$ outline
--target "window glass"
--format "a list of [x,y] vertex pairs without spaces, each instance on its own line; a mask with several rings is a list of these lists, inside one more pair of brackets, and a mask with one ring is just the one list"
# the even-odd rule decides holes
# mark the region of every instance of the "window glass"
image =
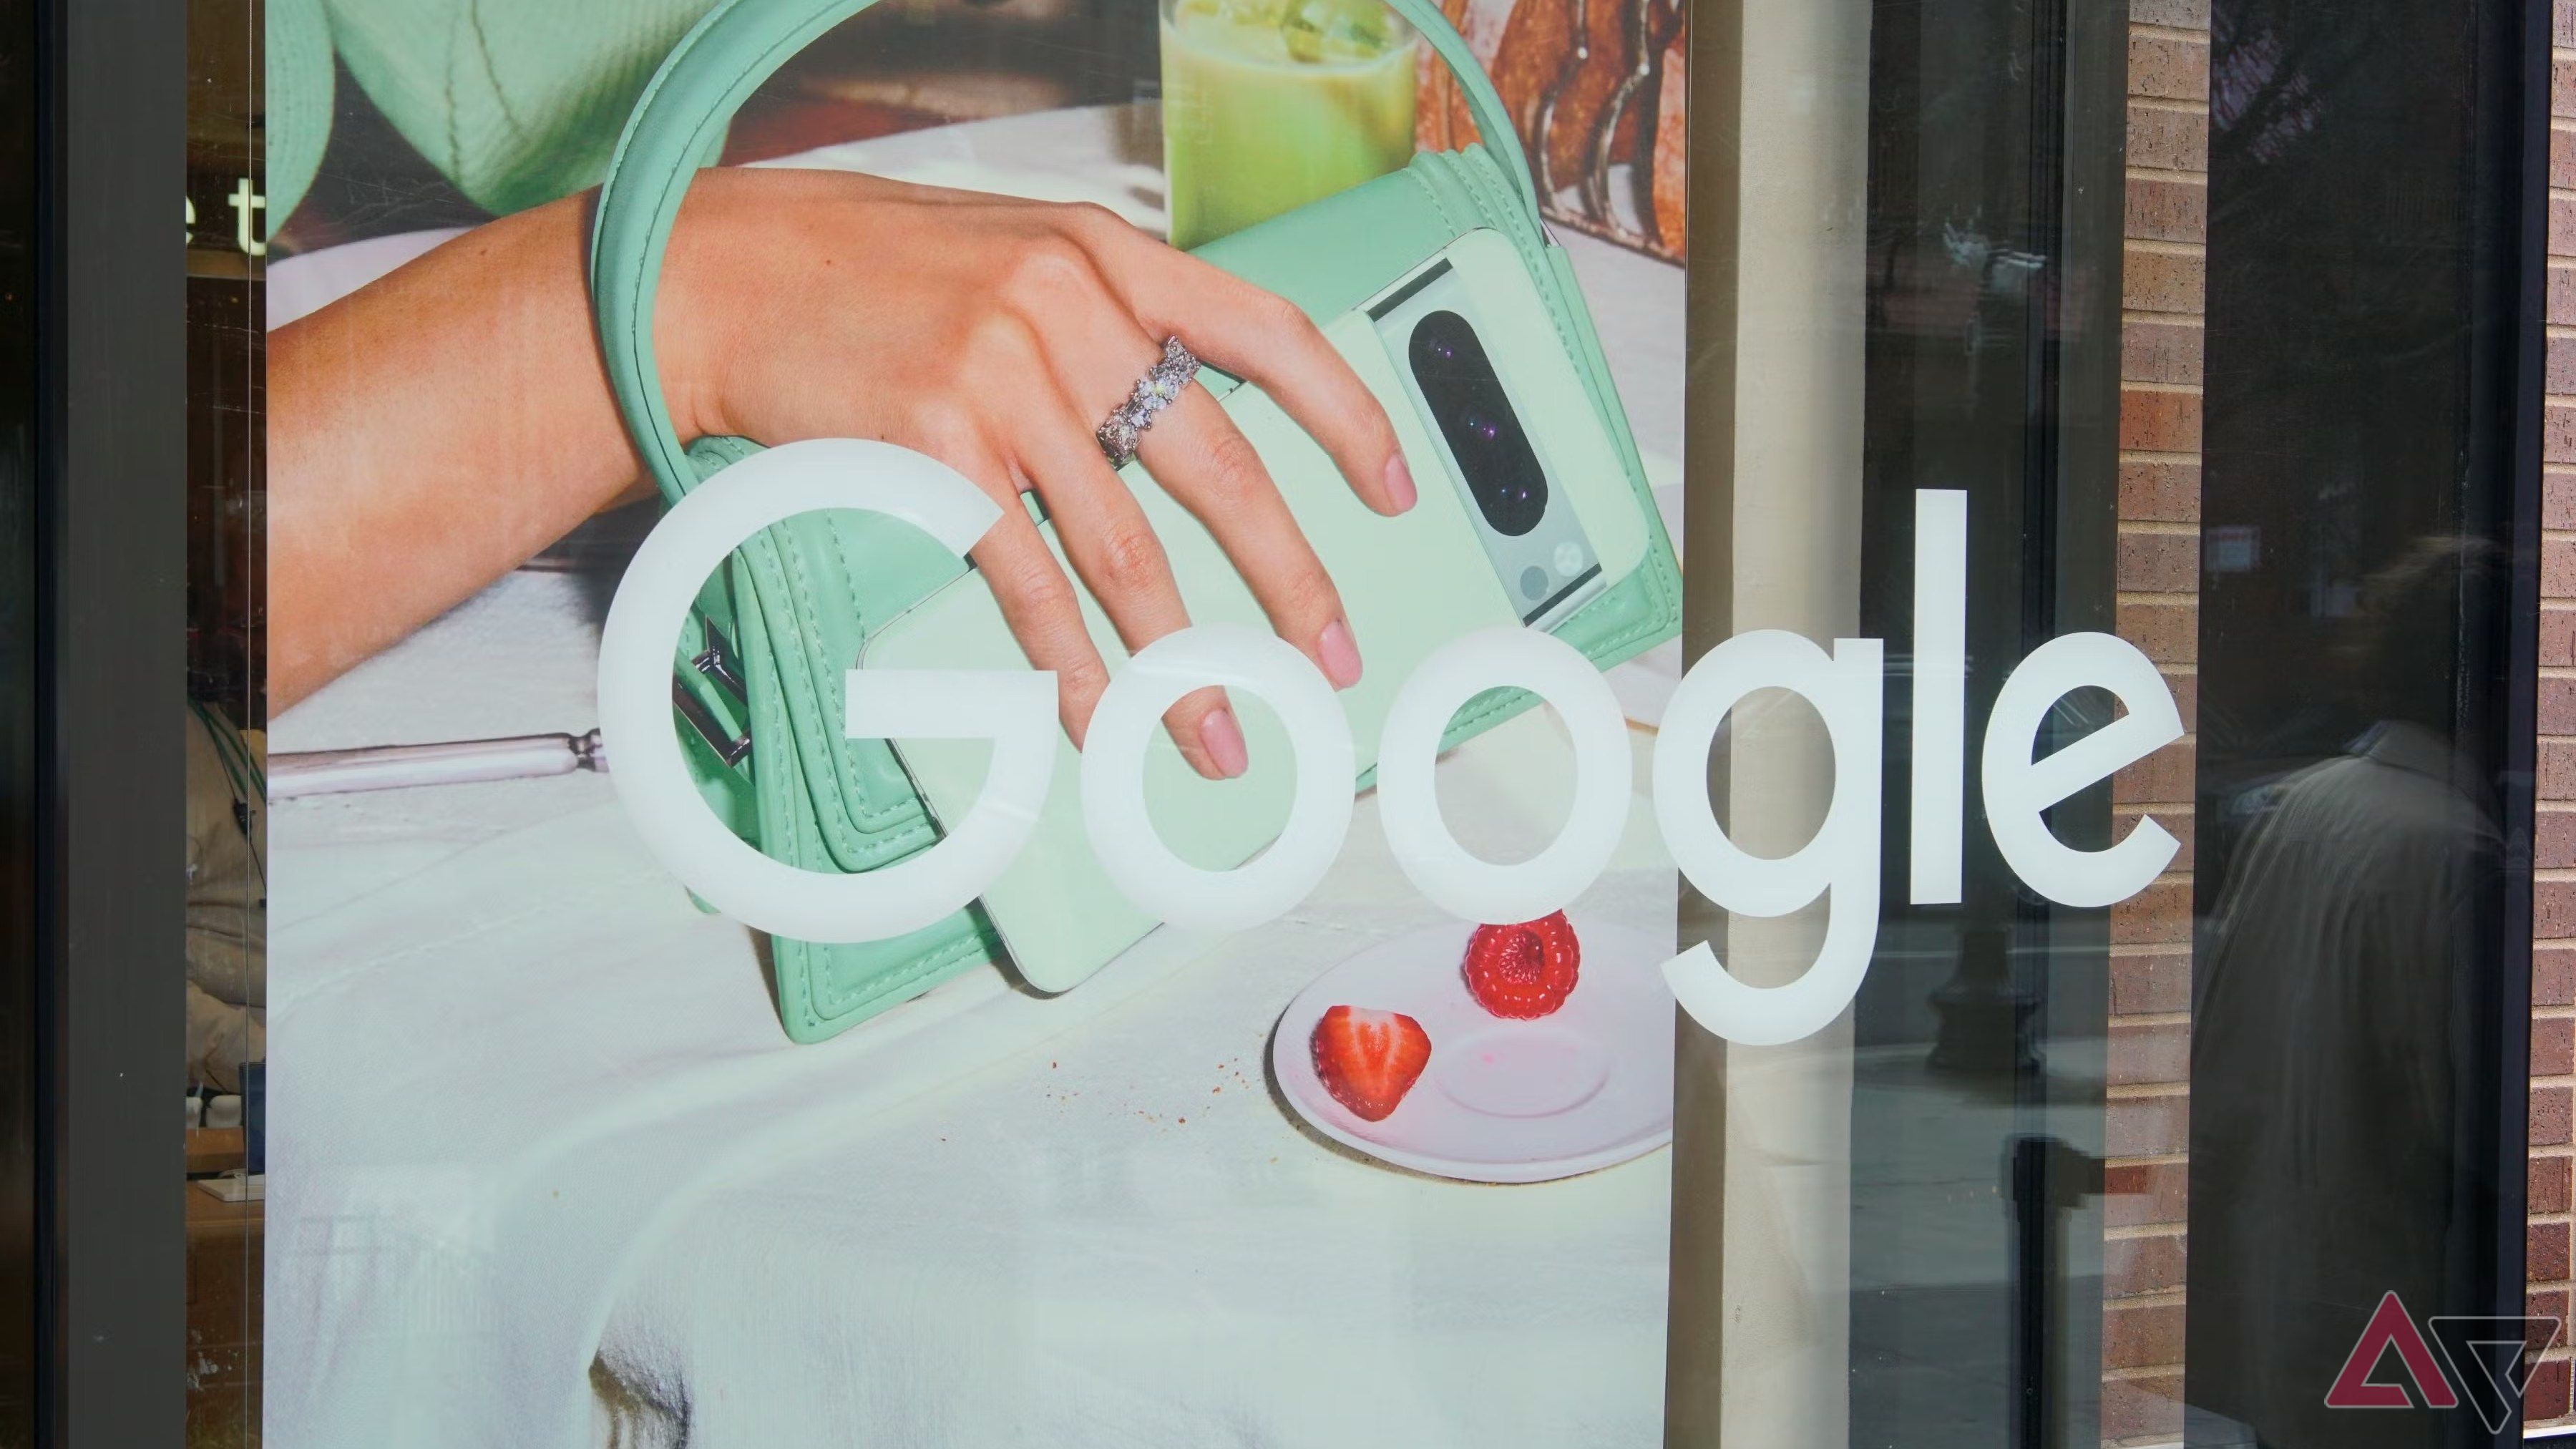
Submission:
[[190,1426],[203,1442],[1080,1443],[2451,1444],[2564,1415],[2564,1133],[2550,855],[2532,847],[2559,639],[2542,584],[2538,137],[2515,89],[2538,55],[2491,4],[2359,32],[2262,0],[1848,0],[1806,7],[1521,0],[888,0],[882,4],[197,2],[190,143]]

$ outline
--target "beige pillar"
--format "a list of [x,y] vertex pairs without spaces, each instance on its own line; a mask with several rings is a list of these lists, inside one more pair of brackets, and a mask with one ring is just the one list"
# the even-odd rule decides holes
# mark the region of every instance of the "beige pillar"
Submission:
[[[1865,0],[1706,0],[1693,13],[1689,483],[1689,658],[1745,629],[1784,628],[1823,642],[1858,632],[1869,7]],[[1727,1048],[1684,1023],[1678,1084],[1668,1442],[1742,1449],[1839,1449],[1847,1440],[1850,1034],[1848,1018],[1810,1040],[1778,1048]],[[1711,776],[1735,837],[1762,855],[1794,850],[1820,821],[1833,774],[1822,730],[1811,710],[1757,698],[1734,717],[1732,746]],[[1725,920],[1685,892],[1683,941],[1710,938],[1728,968],[1754,984],[1777,984],[1803,972],[1822,940],[1822,910],[1773,919]]]

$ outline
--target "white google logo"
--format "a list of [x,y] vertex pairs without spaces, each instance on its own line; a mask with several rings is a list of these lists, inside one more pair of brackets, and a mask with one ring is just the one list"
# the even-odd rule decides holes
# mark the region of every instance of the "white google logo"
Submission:
[[[976,899],[1024,847],[1052,780],[1057,736],[1054,675],[1043,672],[849,670],[845,719],[852,738],[989,739],[994,750],[980,799],[936,846],[890,868],[836,877],[774,862],[720,826],[697,795],[669,717],[670,654],[694,595],[740,540],[810,509],[869,509],[910,522],[962,557],[1001,514],[979,489],[935,459],[885,443],[818,439],[772,449],[727,468],[676,506],[640,549],[614,600],[602,638],[598,705],[620,795],[650,849],[707,903],[759,929],[818,942],[883,940],[929,925]],[[1828,1025],[1852,998],[1874,950],[1879,912],[1883,650],[1877,639],[1837,639],[1830,653],[1797,634],[1758,630],[1731,638],[1693,662],[1667,710],[1653,753],[1651,797],[1659,830],[1686,878],[1707,898],[1733,913],[1776,917],[1828,899],[1828,926],[1817,960],[1798,980],[1772,988],[1739,983],[1703,943],[1664,965],[1677,999],[1709,1031],[1755,1045],[1795,1040]],[[1082,807],[1091,845],[1118,888],[1158,920],[1210,929],[1247,929],[1284,913],[1313,889],[1340,850],[1353,808],[1354,745],[1330,686],[1300,653],[1271,635],[1240,626],[1198,626],[1166,637],[1137,654],[1102,697],[1080,760]],[[1392,853],[1428,900],[1469,921],[1531,920],[1566,906],[1604,870],[1624,826],[1631,788],[1623,715],[1604,680],[1578,652],[1543,632],[1502,627],[1453,640],[1407,678],[1386,720],[1378,754],[1379,815]],[[2105,906],[2143,890],[2170,862],[2178,842],[2149,817],[2103,851],[2074,850],[2053,836],[2041,813],[2184,733],[2171,693],[2149,659],[2115,636],[2082,632],[2050,640],[2013,669],[1987,721],[1980,771],[1988,822],[2005,861],[2039,893],[2064,905]],[[1191,867],[1163,845],[1144,808],[1144,752],[1166,705],[1211,682],[1258,696],[1280,716],[1296,751],[1296,795],[1281,837],[1250,863],[1224,872]],[[1966,495],[1954,491],[1919,493],[1910,896],[1916,904],[1958,901],[1963,823]],[[1566,825],[1539,856],[1503,866],[1459,847],[1440,818],[1432,783],[1438,738],[1455,709],[1477,693],[1508,685],[1530,690],[1557,710],[1572,737],[1577,796]],[[1767,859],[1742,851],[1717,823],[1704,787],[1710,747],[1729,709],[1766,687],[1800,694],[1826,723],[1836,776],[1822,826],[1798,852]],[[2126,714],[2041,760],[2032,757],[2045,715],[2070,691],[2106,689]]]

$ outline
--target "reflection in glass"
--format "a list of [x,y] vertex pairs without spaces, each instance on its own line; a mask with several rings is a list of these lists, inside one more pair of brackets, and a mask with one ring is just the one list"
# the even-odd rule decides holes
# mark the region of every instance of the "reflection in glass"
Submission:
[[2359,612],[2335,622],[2332,654],[2362,728],[2342,754],[2242,789],[2227,812],[2247,823],[2204,931],[2195,974],[2193,1080],[2196,1097],[2234,1108],[2200,1114],[2193,1136],[2192,1279],[2196,1310],[2190,1399],[2195,1410],[2245,1425],[2264,1446],[2430,1443],[2419,1415],[2393,1421],[2327,1407],[2324,1394],[2384,1293],[2427,1311],[2447,1300],[2458,1201],[2455,1162],[2478,1091],[2461,1038],[2474,1007],[2445,963],[2492,889],[2502,847],[2490,789],[2455,747],[2448,681],[2421,666],[2452,651],[2457,599],[2497,587],[2497,550],[2480,540],[2427,537],[2367,584]]

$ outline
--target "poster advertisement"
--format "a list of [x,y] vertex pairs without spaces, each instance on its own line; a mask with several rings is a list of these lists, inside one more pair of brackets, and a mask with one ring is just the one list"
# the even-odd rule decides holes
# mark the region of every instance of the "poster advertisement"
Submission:
[[273,1445],[1649,1444],[1661,1439],[1672,1188],[1677,870],[1648,790],[1682,667],[1683,25],[1669,0],[1161,0],[564,0],[271,0],[267,25],[269,933],[265,1428]]
[[[1695,4],[1648,0],[191,0],[183,320],[152,283],[159,179],[153,29],[98,52],[122,0],[88,0],[35,31],[36,87],[33,165],[24,609],[21,1110],[28,1341],[0,1408],[125,1445],[180,1421],[189,1445],[1079,1445],[2434,1446],[2564,1426],[2576,908],[2565,473],[2550,442],[2540,109],[2516,106],[2548,37],[2490,0],[2367,36],[2293,5]],[[188,830],[185,1184],[157,1193],[180,984],[150,892],[156,797]],[[180,663],[155,621],[185,616],[185,758],[146,726]]]

